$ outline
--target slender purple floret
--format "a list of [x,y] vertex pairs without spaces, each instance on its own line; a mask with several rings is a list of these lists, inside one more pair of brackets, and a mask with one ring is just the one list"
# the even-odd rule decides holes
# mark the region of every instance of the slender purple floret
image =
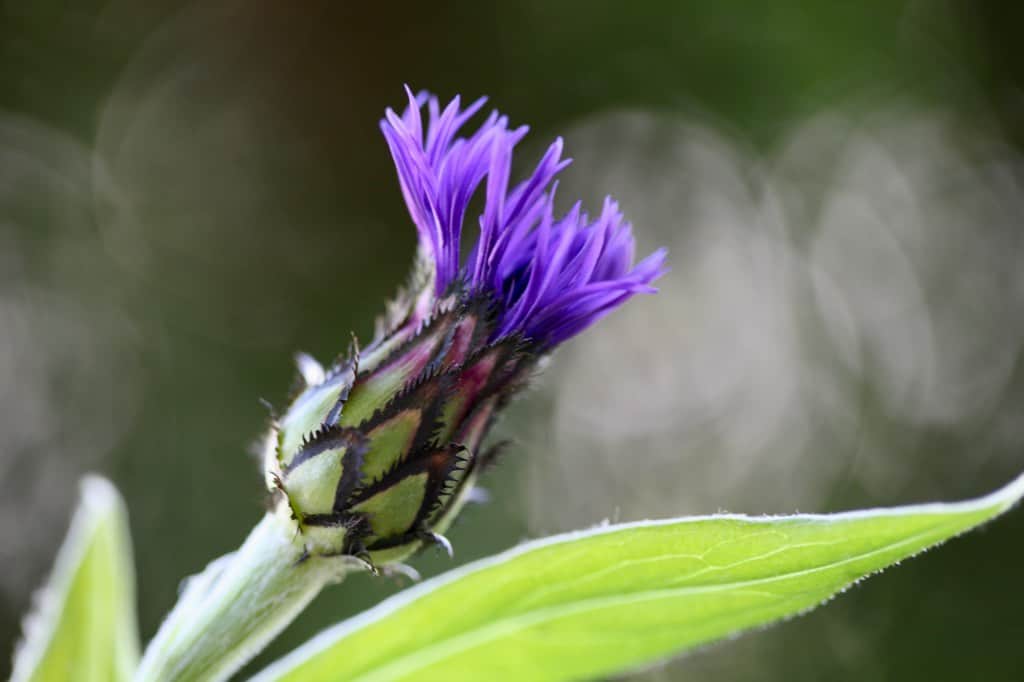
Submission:
[[[423,93],[416,97],[407,89],[410,104],[400,117],[389,108],[380,124],[397,168],[400,185],[421,242],[435,265],[435,296],[442,296],[454,286],[471,294],[491,295],[499,306],[495,339],[519,333],[545,346],[554,346],[572,337],[635,294],[656,292],[651,283],[665,272],[665,250],[659,249],[634,266],[635,244],[630,224],[624,220],[616,202],[607,197],[597,219],[590,219],[578,203],[563,217],[554,216],[555,178],[571,161],[562,157],[562,139],[555,139],[528,178],[509,188],[514,147],[526,135],[527,127],[510,128],[507,118],[493,111],[469,137],[458,136],[459,130],[484,106],[483,97],[463,109],[457,96],[442,111],[437,98]],[[480,237],[466,259],[460,254],[460,241],[468,203],[486,178],[483,215],[479,216]],[[424,130],[421,109],[425,103],[429,119]]]

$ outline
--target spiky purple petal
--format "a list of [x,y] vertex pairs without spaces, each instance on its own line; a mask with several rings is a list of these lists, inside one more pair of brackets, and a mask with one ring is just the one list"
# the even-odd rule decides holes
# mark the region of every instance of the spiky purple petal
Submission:
[[[407,88],[409,104],[400,117],[388,108],[381,127],[398,171],[400,186],[423,247],[428,251],[435,269],[434,294],[439,297],[454,286],[470,295],[483,294],[492,297],[499,306],[495,339],[519,333],[548,348],[572,337],[635,294],[656,291],[650,284],[665,271],[665,250],[658,250],[634,266],[635,244],[629,223],[624,220],[616,202],[607,197],[598,217],[592,221],[577,203],[567,214],[556,218],[553,205],[557,176],[571,161],[562,157],[562,139],[551,144],[528,178],[509,188],[514,147],[527,134],[526,126],[510,129],[507,118],[493,111],[468,138],[457,133],[484,104],[483,97],[462,110],[458,96],[442,109],[436,97],[422,93],[416,96]],[[462,259],[460,241],[468,204],[486,177],[484,208],[479,218],[480,236],[467,258]],[[424,130],[421,108],[427,106],[427,124]]]

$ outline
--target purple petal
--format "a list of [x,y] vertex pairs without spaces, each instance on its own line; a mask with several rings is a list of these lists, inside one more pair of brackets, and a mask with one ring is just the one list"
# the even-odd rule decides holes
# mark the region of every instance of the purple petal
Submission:
[[[571,162],[562,158],[563,143],[560,137],[550,145],[532,172],[509,191],[513,150],[527,132],[526,126],[510,129],[506,118],[493,111],[469,137],[459,136],[460,129],[485,105],[482,97],[463,109],[457,96],[442,109],[437,99],[422,92],[416,95],[407,87],[408,106],[400,118],[389,108],[380,124],[398,172],[400,188],[422,243],[434,259],[436,276],[434,290],[437,297],[458,282],[465,295],[490,295],[499,305],[496,338],[519,333],[544,347],[552,347],[578,333],[634,295],[656,291],[650,284],[665,272],[666,251],[658,250],[634,266],[635,240],[615,201],[606,197],[600,215],[592,222],[578,203],[564,216],[555,219],[553,206],[557,175]],[[468,204],[486,177],[484,208],[478,220],[481,235],[464,263],[459,248]],[[426,104],[428,121],[424,130],[421,109]]]

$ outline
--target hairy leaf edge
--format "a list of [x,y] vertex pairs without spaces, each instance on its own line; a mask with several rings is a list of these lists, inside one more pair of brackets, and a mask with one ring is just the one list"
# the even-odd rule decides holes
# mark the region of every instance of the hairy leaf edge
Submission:
[[[593,528],[569,532],[526,542],[497,554],[459,567],[403,591],[383,601],[378,605],[322,631],[251,678],[251,682],[272,682],[358,630],[381,620],[428,594],[471,574],[494,567],[533,551],[592,537],[625,532],[636,529],[726,520],[768,524],[783,521],[813,521],[830,522],[865,519],[884,515],[890,517],[933,514],[942,515],[988,511],[989,515],[980,521],[933,543],[906,558],[912,557],[977,528],[1000,516],[1024,498],[1024,473],[1003,487],[987,495],[958,502],[945,503],[939,502],[823,514],[791,514],[754,516],[727,513],[613,524],[604,523]],[[801,615],[817,607],[811,607],[792,614],[789,618]],[[831,593],[822,598],[825,603],[837,593]],[[883,568],[865,575],[861,579],[877,574]]]

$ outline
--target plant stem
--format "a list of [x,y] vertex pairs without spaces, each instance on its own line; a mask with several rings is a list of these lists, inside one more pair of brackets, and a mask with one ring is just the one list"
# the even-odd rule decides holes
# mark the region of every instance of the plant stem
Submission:
[[135,677],[136,682],[178,682],[226,679],[252,658],[301,612],[326,584],[340,580],[351,565],[341,559],[308,556],[294,522],[278,514],[269,513],[253,529],[239,550],[211,563],[203,573],[190,578],[179,600],[148,647]]

